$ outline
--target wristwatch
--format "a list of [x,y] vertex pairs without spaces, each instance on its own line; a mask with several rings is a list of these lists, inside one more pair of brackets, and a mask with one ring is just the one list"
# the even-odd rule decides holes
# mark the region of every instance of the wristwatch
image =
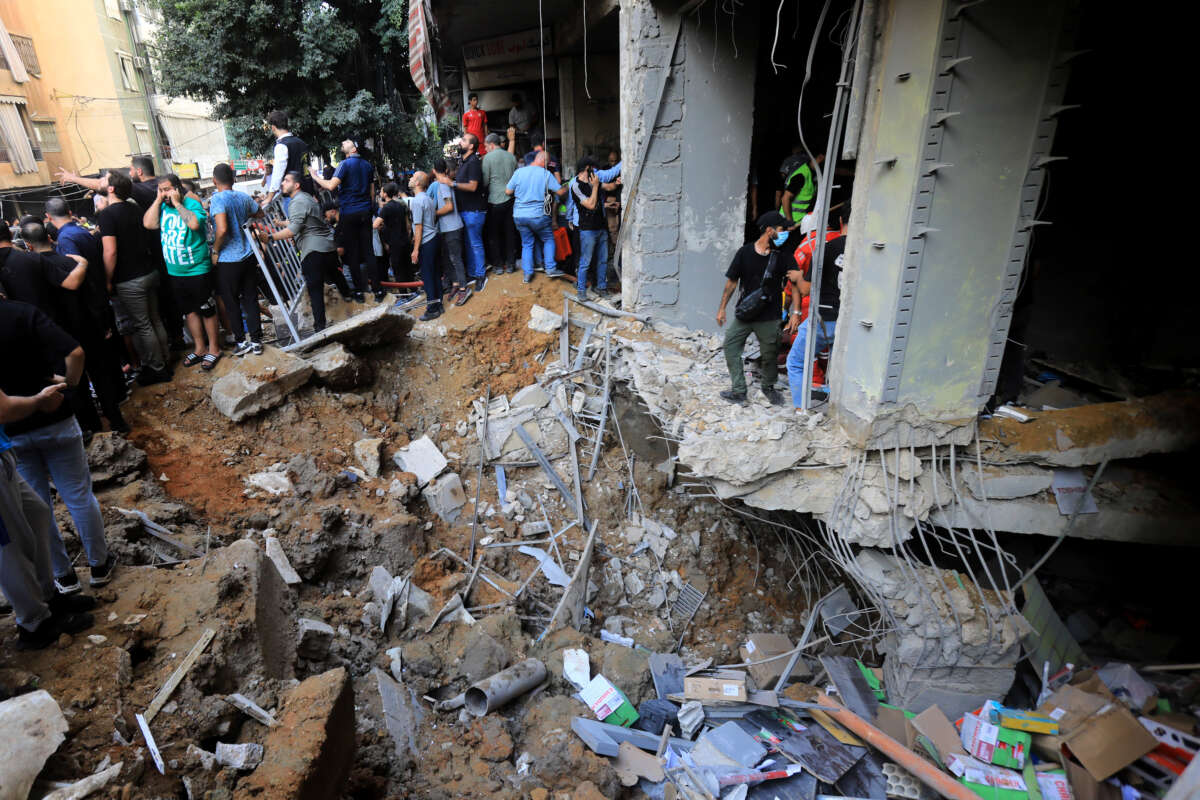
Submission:
[[451,183],[451,187],[455,189],[457,188],[457,181],[452,179]]

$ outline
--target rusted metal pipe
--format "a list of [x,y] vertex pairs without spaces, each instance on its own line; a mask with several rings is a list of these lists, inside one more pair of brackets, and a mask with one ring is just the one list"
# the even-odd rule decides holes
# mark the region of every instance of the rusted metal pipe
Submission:
[[464,697],[466,709],[473,715],[481,717],[533,689],[545,680],[547,673],[545,665],[537,659],[528,659],[475,684],[466,690]]

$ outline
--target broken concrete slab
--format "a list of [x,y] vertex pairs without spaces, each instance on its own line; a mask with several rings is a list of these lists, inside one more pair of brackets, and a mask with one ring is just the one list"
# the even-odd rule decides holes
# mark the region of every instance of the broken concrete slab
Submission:
[[218,410],[227,417],[237,422],[281,404],[287,395],[304,385],[313,374],[313,366],[303,359],[273,347],[266,347],[262,356],[241,360],[234,368],[214,383],[211,392],[212,401]]
[[460,477],[455,473],[448,473],[430,481],[421,493],[429,505],[431,511],[444,521],[451,524],[455,523],[461,515],[461,510],[467,500]]
[[525,387],[514,394],[510,402],[510,408],[522,407],[543,408],[550,403],[550,396],[543,387],[536,383]]
[[296,651],[298,657],[314,661],[323,661],[328,655],[335,633],[334,629],[322,621],[309,618],[301,618],[298,622],[297,645]]
[[396,452],[393,457],[396,464],[402,471],[411,473],[417,476],[418,486],[424,486],[445,469],[448,463],[446,459],[438,448],[428,436],[422,436]]
[[269,731],[264,742],[265,753],[261,766],[237,784],[234,800],[257,800],[264,797],[286,797],[295,800],[322,800],[342,794],[354,759],[356,734],[353,684],[346,668],[337,668],[303,681],[284,696],[278,718],[280,724]]
[[532,330],[544,333],[553,333],[558,331],[563,324],[563,316],[539,305],[535,304],[530,308],[530,318],[527,327]]
[[117,763],[69,785],[51,792],[43,797],[42,800],[81,800],[93,794],[103,788],[118,776],[123,766],[124,762]]
[[424,714],[414,694],[403,684],[395,680],[376,667],[371,673],[375,678],[380,696],[385,724],[393,740],[396,756],[403,762],[414,757],[420,752],[415,736]]
[[245,479],[246,484],[252,488],[264,491],[273,496],[280,496],[294,492],[294,486],[286,471],[272,469],[261,472],[249,474]]
[[297,349],[308,352],[331,343],[340,343],[352,349],[370,348],[384,343],[400,341],[411,331],[415,321],[410,315],[388,303],[383,303],[358,313],[347,319],[332,324],[302,342]]
[[993,500],[1013,499],[1038,494],[1050,488],[1054,474],[1054,470],[1032,465],[1011,465],[1003,467],[985,466],[982,471],[982,481],[979,472],[973,464],[962,469],[962,480],[975,498]]
[[243,771],[255,769],[262,761],[264,753],[263,745],[255,743],[244,743],[232,744],[217,742],[214,755],[216,762],[224,766]]
[[0,702],[0,730],[5,732],[0,738],[0,788],[6,798],[26,798],[47,760],[64,740],[68,727],[67,721],[57,703],[49,693],[42,689]]
[[315,381],[334,389],[346,390],[369,384],[373,378],[373,371],[368,363],[351,352],[342,343],[333,343],[320,348],[306,355],[304,359],[313,366]]
[[295,585],[301,583],[302,579],[292,566],[278,539],[272,536],[264,536],[266,555],[274,565],[281,579],[288,585]]
[[375,478],[379,477],[381,468],[381,448],[384,440],[377,438],[367,438],[355,442],[353,446],[353,453],[356,460],[368,477]]

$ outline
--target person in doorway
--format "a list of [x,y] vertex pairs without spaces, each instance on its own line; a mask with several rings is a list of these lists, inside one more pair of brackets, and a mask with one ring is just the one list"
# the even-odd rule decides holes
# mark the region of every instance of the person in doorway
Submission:
[[[56,642],[62,634],[76,633],[90,628],[95,620],[86,612],[97,605],[94,597],[59,593],[53,583],[49,528],[53,520],[51,510],[20,475],[4,426],[19,422],[37,414],[54,414],[64,403],[65,384],[50,381],[39,391],[30,390],[28,395],[10,394],[0,389],[0,533],[0,590],[12,605],[18,629],[17,648],[21,650],[43,649]],[[31,315],[32,325],[53,325],[47,318]],[[50,342],[36,331],[35,340],[44,347]]]
[[468,98],[469,107],[462,116],[462,128],[465,134],[474,135],[477,144],[483,141],[487,134],[488,121],[486,112],[479,108],[479,98],[477,93],[471,93]]
[[448,182],[455,193],[455,202],[466,233],[466,246],[465,253],[468,279],[474,284],[474,291],[482,291],[486,283],[486,262],[483,240],[483,232],[487,210],[487,193],[484,185],[481,159],[478,153],[480,139],[471,134],[465,134],[462,138],[461,152],[463,160],[453,180]]
[[162,250],[176,303],[184,317],[194,344],[193,350],[182,362],[186,368],[198,365],[210,372],[221,358],[216,300],[214,295],[210,250],[207,240],[207,214],[202,204],[193,198],[183,196],[181,180],[173,173],[160,179],[158,195],[143,216],[143,224],[147,230],[159,230]]
[[555,248],[551,217],[553,203],[567,191],[547,169],[547,155],[544,151],[537,154],[532,164],[516,170],[506,186],[506,193],[514,197],[514,222],[521,235],[523,282],[528,284],[533,280],[534,263],[533,252],[535,244],[541,247],[548,277],[558,277],[563,274],[555,268]]
[[458,211],[456,194],[451,187],[452,182],[445,159],[438,159],[432,168],[433,180],[427,192],[435,199],[439,241],[438,245],[443,271],[450,284],[449,294],[453,303],[460,306],[467,302],[472,293],[466,282],[466,273],[463,255],[463,240],[464,224]]
[[[797,145],[800,149],[800,153],[793,152],[793,157],[800,155],[799,161],[787,160],[781,166],[781,174],[783,178],[783,187],[778,211],[788,220],[790,230],[796,228],[805,216],[811,212],[817,189],[816,171],[818,166],[824,162],[824,154],[817,155],[811,162],[804,156],[802,145]],[[782,175],[782,170],[790,165],[790,170],[786,175]]]
[[[117,559],[108,549],[100,506],[92,490],[92,479],[80,427],[72,415],[69,393],[88,390],[81,383],[85,360],[84,349],[39,310],[27,304],[0,299],[0,390],[11,397],[35,395],[50,383],[61,383],[66,401],[4,425],[4,431],[10,441],[21,476],[48,507],[52,508],[51,481],[70,515],[91,568],[90,585],[99,587],[110,582]],[[61,594],[78,593],[81,586],[52,515],[41,530],[46,532],[55,585]]]
[[488,210],[486,219],[487,237],[491,251],[491,258],[497,272],[509,273],[514,272],[519,238],[513,220],[514,199],[505,192],[506,186],[518,166],[515,156],[504,147],[499,134],[489,134],[487,138],[488,151],[482,160],[481,169],[487,193]]
[[[507,119],[510,132],[510,148],[517,146],[518,142],[522,146],[528,146],[530,135],[534,127],[536,118],[535,109],[525,102],[519,93],[513,93],[511,97],[511,105]],[[515,155],[517,150],[511,150]]]
[[[615,260],[615,250],[620,228],[623,186],[618,182],[613,190],[607,194],[604,208],[609,238],[608,246],[614,250],[613,255]],[[609,169],[618,168],[622,161],[620,149],[610,148],[607,158]]]
[[719,392],[723,399],[736,403],[746,403],[747,387],[744,371],[743,355],[747,338],[753,332],[760,345],[762,391],[772,405],[780,405],[785,401],[775,386],[778,372],[777,357],[780,340],[780,297],[783,266],[777,248],[786,241],[788,224],[781,214],[771,210],[756,220],[760,233],[757,239],[744,245],[736,252],[726,273],[726,281],[716,316],[718,327],[726,324],[726,307],[735,289],[740,286],[742,300],[761,289],[765,299],[759,310],[746,320],[739,319],[736,313],[725,333],[724,353],[731,380],[731,390]]
[[372,225],[381,232],[381,237],[386,245],[390,268],[394,280],[404,283],[413,281],[413,268],[409,257],[411,248],[409,214],[407,206],[401,199],[401,190],[398,184],[390,182],[382,186],[381,195],[383,202]]
[[287,227],[271,233],[261,230],[257,233],[262,241],[295,238],[299,250],[304,254],[301,267],[312,310],[315,331],[322,331],[327,325],[324,297],[324,284],[327,279],[334,284],[344,299],[350,299],[350,289],[339,267],[333,232],[314,197],[300,188],[304,176],[298,172],[290,172],[283,176],[279,190],[289,199]]
[[374,210],[374,167],[360,155],[357,141],[348,138],[342,142],[341,149],[345,157],[338,165],[332,177],[328,179],[315,175],[312,180],[321,188],[331,192],[338,191],[339,217],[343,230],[346,255],[344,261],[349,267],[355,286],[355,299],[362,303],[366,285],[361,269],[364,263],[367,269],[366,278],[377,302],[383,300],[386,295],[382,288],[371,235]]
[[576,281],[578,298],[582,301],[587,300],[587,281],[589,267],[595,264],[594,285],[598,294],[607,295],[607,228],[604,216],[605,186],[597,172],[597,164],[591,156],[585,156],[577,166],[577,175],[570,185],[571,207],[568,212],[569,216],[573,213],[573,224],[577,227],[580,245]]
[[421,317],[421,322],[435,319],[443,314],[441,278],[437,263],[439,240],[435,201],[427,192],[431,180],[426,173],[418,171],[411,177],[409,186],[413,196],[409,202],[413,231],[413,243],[410,261],[418,267],[427,301],[425,313]]
[[[841,208],[831,210],[822,259],[821,279],[814,318],[815,330],[814,355],[824,350],[832,343],[840,307],[840,278],[846,243],[845,234],[850,211],[849,204],[844,204]],[[809,332],[809,323],[800,310],[804,297],[809,297],[809,314],[814,314],[811,296],[811,268],[817,235],[814,229],[795,251],[796,267],[785,274],[792,287],[787,332],[794,337],[787,359],[786,366],[792,402],[798,411],[802,406],[807,336]],[[813,389],[824,389],[814,384]]]
[[250,196],[233,189],[234,176],[231,165],[219,162],[213,169],[213,182],[217,191],[212,195],[209,211],[214,223],[215,235],[211,248],[218,290],[222,296],[231,327],[231,332],[237,341],[234,351],[235,356],[263,354],[261,318],[258,303],[258,264],[243,226],[250,219],[264,217],[263,212]]
[[116,171],[109,171],[106,176],[107,204],[98,217],[106,279],[131,324],[133,345],[141,364],[137,377],[138,383],[144,386],[170,381],[173,377],[169,365],[170,341],[160,313],[159,301],[161,278],[156,267],[161,250],[142,224],[144,211],[132,198],[132,183],[129,177]]

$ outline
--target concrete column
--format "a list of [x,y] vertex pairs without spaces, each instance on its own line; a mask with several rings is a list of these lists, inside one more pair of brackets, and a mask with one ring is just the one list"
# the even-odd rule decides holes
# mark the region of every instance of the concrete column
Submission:
[[560,117],[561,143],[561,158],[564,176],[568,170],[567,164],[574,164],[579,155],[577,141],[577,130],[575,112],[575,82],[574,59],[568,55],[557,59]]
[[971,424],[994,384],[1041,185],[1043,162],[1053,138],[1053,118],[1066,80],[1059,59],[1074,27],[1065,0],[1015,0],[1009,3],[964,5],[956,0],[891,1],[879,6],[881,37],[859,149],[848,246],[842,278],[843,294],[830,375],[832,405],[842,425],[864,444],[903,445],[970,439]]
[[[723,283],[722,275],[734,251],[741,246],[753,112],[757,11],[750,7],[740,9],[732,35],[724,28],[718,38],[693,16],[685,18],[669,71],[668,64],[680,18],[646,0],[624,1],[620,18],[621,136],[627,197],[633,196],[632,223],[623,240],[622,281],[625,306],[654,314],[657,319],[689,327],[715,329],[714,315]],[[632,184],[641,148],[652,127],[654,133],[635,194]],[[662,82],[669,75],[661,104],[656,104]]]

